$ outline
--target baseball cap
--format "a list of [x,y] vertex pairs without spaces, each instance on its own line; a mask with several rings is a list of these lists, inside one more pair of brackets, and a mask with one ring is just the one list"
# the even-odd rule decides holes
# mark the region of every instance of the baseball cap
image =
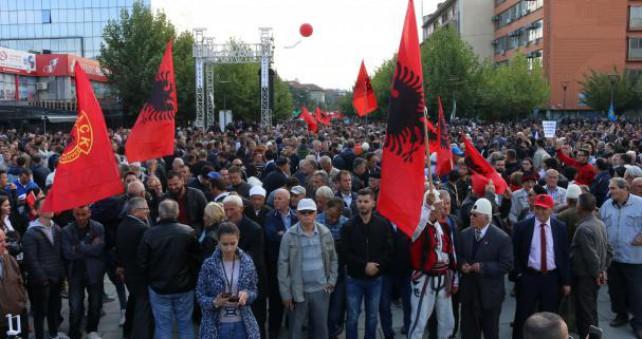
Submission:
[[317,211],[317,207],[315,202],[311,199],[305,198],[306,199],[301,199],[298,203],[297,207],[297,211]]
[[254,186],[250,189],[249,194],[249,196],[259,195],[263,197],[266,197],[266,190],[260,186]]
[[554,206],[554,201],[553,199],[550,195],[546,194],[540,194],[535,197],[535,201],[534,205],[537,206],[545,208],[551,208],[551,210]]
[[491,217],[492,217],[493,213],[492,210],[492,206],[489,200],[485,198],[481,198],[476,201],[471,210],[471,213],[474,212],[487,215]]
[[578,199],[581,193],[581,188],[577,185],[573,184],[569,184],[567,189],[566,196],[567,199]]
[[216,180],[220,178],[221,178],[221,176],[218,172],[214,171],[212,171],[207,174],[209,175],[207,175],[210,180]]
[[303,187],[299,185],[298,185],[291,188],[290,191],[293,195],[297,195],[306,194],[306,189]]

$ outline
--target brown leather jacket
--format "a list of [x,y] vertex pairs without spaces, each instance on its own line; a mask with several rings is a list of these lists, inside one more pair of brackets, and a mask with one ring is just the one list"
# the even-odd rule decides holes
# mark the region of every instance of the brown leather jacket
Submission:
[[2,278],[0,278],[0,318],[4,324],[6,320],[6,314],[20,315],[24,312],[26,305],[27,298],[19,266],[16,260],[9,254],[0,255],[2,262]]

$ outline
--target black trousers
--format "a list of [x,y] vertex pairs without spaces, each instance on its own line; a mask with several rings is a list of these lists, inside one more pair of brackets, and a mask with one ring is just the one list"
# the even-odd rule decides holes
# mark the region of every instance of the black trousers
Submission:
[[642,287],[642,264],[628,264],[617,262],[612,262],[608,270],[608,287],[612,310],[618,315],[626,315],[630,312],[633,316],[630,323],[634,330],[642,329]]
[[70,314],[69,319],[70,323],[69,330],[69,335],[70,339],[81,339],[82,336],[81,329],[82,320],[84,315],[84,304],[85,290],[87,290],[88,296],[88,312],[86,326],[86,333],[97,331],[102,305],[103,290],[102,283],[88,284],[87,280],[81,279],[69,280],[69,310]]
[[537,312],[548,312],[557,313],[559,307],[561,291],[561,286],[559,282],[559,271],[550,271],[546,273],[536,273],[528,271],[520,277],[516,285],[516,306],[513,333],[513,339],[521,339],[523,335],[523,324],[529,316]]
[[125,323],[123,327],[124,338],[139,339],[152,339],[154,335],[154,320],[149,300],[148,289],[147,285],[143,284],[127,283],[127,288],[129,291],[125,318],[126,317]]
[[594,278],[587,276],[574,276],[573,281],[573,285],[576,319],[576,325],[581,338],[585,338],[588,334],[590,325],[598,326],[597,299],[599,287]]
[[267,302],[264,296],[259,295],[252,305],[251,307],[259,328],[260,336],[261,334],[261,339],[266,339],[265,326],[266,319],[267,315]]
[[277,262],[270,262],[267,267],[268,273],[268,298],[269,304],[268,323],[269,338],[278,338],[282,323],[284,309],[279,290],[277,275]]
[[39,285],[29,284],[29,296],[32,309],[35,339],[45,339],[44,326],[44,319],[47,318],[49,337],[56,336],[59,328],[61,307],[62,306],[61,297],[62,282],[50,282],[46,285]]

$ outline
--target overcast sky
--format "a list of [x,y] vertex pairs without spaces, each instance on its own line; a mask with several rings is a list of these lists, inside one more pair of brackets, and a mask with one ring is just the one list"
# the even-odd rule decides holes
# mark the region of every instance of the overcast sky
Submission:
[[[207,28],[206,35],[215,37],[217,42],[224,42],[233,36],[249,43],[259,43],[259,27],[272,27],[274,31],[275,47],[275,68],[281,77],[287,80],[297,79],[305,83],[314,83],[326,88],[351,89],[356,79],[360,63],[363,58],[370,74],[398,49],[407,0],[208,0],[152,0],[153,7],[163,9],[174,24],[181,30],[203,27]],[[283,48],[292,45],[300,39],[299,26],[303,23],[310,23],[314,29],[313,36],[304,39],[297,47],[290,49]],[[423,0],[423,14],[430,14],[440,0]],[[414,0],[419,34],[421,40],[420,20],[422,11],[422,0]]]

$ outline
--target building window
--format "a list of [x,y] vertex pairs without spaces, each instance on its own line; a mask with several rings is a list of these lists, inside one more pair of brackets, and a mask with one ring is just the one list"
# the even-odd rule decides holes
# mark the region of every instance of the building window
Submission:
[[505,52],[508,48],[508,38],[506,35],[495,40],[493,43],[495,51],[495,55],[500,55],[505,53]]
[[642,61],[642,38],[629,38],[628,60],[638,61]]
[[534,65],[538,65],[542,66],[542,62],[543,52],[542,50],[538,50],[527,54],[527,57],[528,69],[531,70],[533,69]]
[[47,9],[41,11],[41,23],[44,24],[51,24],[52,20],[51,19],[51,10]]
[[642,6],[632,6],[631,8],[630,6],[629,17],[629,28],[634,30],[638,30],[642,29]]
[[536,43],[539,38],[540,40],[543,36],[543,20],[539,20],[532,23],[528,26],[529,31],[528,36],[528,42],[531,43]]

